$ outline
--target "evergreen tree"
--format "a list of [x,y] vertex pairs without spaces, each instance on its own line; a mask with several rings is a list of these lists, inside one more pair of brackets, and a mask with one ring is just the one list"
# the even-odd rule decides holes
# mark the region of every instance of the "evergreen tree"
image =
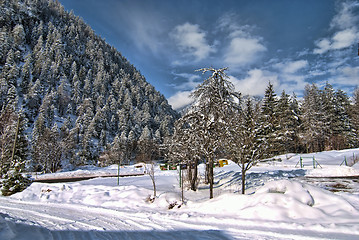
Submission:
[[20,47],[21,45],[22,47],[25,42],[25,34],[24,29],[22,24],[17,24],[14,28],[12,32],[12,35],[14,40],[14,44],[18,45]]
[[261,115],[260,121],[263,127],[261,133],[261,140],[266,147],[265,156],[270,157],[278,153],[279,151],[278,146],[279,148],[279,143],[277,133],[278,124],[277,120],[278,118],[276,114],[277,104],[276,95],[274,91],[273,85],[270,81],[265,91],[264,98],[262,102]]
[[293,93],[290,100],[291,117],[290,122],[290,127],[293,131],[292,132],[291,138],[293,142],[292,143],[287,151],[288,152],[296,152],[294,153],[303,152],[302,147],[300,143],[300,136],[301,118],[301,114],[299,104],[296,95]]
[[24,64],[21,69],[21,82],[20,86],[21,88],[21,92],[22,94],[26,94],[28,93],[28,89],[29,83],[31,80],[31,73],[32,63],[31,54],[27,54],[25,58],[25,60]]
[[323,127],[325,143],[325,149],[331,150],[334,149],[334,135],[337,135],[335,128],[336,122],[338,117],[336,114],[336,105],[335,92],[332,86],[327,82],[325,86],[323,91],[320,91],[321,96],[321,101],[323,109],[323,121],[324,125]]
[[225,73],[226,68],[218,69],[208,68],[198,70],[204,72],[202,73],[210,72],[211,76],[204,80],[195,90],[192,95],[196,101],[196,106],[190,111],[197,112],[197,116],[202,120],[198,122],[202,124],[196,128],[200,131],[195,133],[202,137],[201,149],[201,153],[206,160],[207,168],[208,180],[210,187],[210,198],[213,198],[213,186],[214,182],[213,165],[216,157],[221,149],[223,149],[223,144],[225,140],[223,133],[226,131],[226,127],[228,120],[228,116],[231,116],[239,107],[240,94],[234,91],[234,86],[229,80],[227,75]]
[[8,107],[0,114],[0,145],[1,149],[0,162],[0,187],[2,195],[10,195],[23,190],[32,182],[27,177],[23,177],[22,173],[28,154],[28,144],[27,139],[24,133],[24,127],[26,123],[26,119],[21,115],[16,114],[13,108]]
[[301,107],[302,117],[301,136],[300,136],[302,143],[305,147],[306,151],[309,152],[323,151],[325,144],[325,139],[324,139],[326,127],[324,121],[324,114],[325,116],[323,105],[321,99],[320,92],[316,85],[312,84],[313,85],[306,85],[305,90],[303,103]]
[[353,134],[354,138],[353,141],[354,147],[359,147],[359,88],[356,88],[353,94],[353,103],[350,109],[350,113],[351,121],[353,129]]
[[226,151],[229,155],[233,161],[237,163],[241,169],[241,174],[242,194],[246,193],[245,192],[246,172],[263,156],[264,151],[266,148],[265,143],[259,138],[261,138],[260,134],[263,126],[261,124],[259,120],[260,112],[259,105],[254,103],[250,97],[248,97],[245,102],[243,110],[239,110],[235,114],[231,116],[231,121],[227,131],[226,146]]
[[[277,116],[277,128],[276,132],[277,138],[277,146],[276,148],[280,154],[288,152],[296,152],[296,146],[298,143],[297,137],[298,125],[299,125],[298,120],[298,114],[295,112],[298,111],[297,106],[291,104],[297,104],[291,102],[290,96],[283,90],[280,98],[278,101],[276,112]],[[292,101],[296,101],[295,99]]]
[[334,132],[334,149],[341,150],[339,149],[351,148],[355,147],[355,144],[357,137],[355,134],[355,129],[353,125],[353,121],[350,115],[350,110],[351,106],[349,98],[346,93],[341,90],[337,90],[335,93],[336,104],[335,109],[335,113],[336,117],[333,124]]

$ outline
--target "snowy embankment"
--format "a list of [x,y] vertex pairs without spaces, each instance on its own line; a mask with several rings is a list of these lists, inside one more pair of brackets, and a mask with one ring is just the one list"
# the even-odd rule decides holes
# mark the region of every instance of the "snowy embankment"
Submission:
[[[157,198],[153,204],[145,201],[153,192],[150,176],[141,176],[121,178],[118,187],[116,178],[99,178],[72,183],[56,183],[52,184],[34,183],[26,190],[10,197],[0,197],[0,239],[359,239],[359,182],[351,186],[357,189],[354,193],[333,193],[319,187],[304,182],[303,177],[307,174],[321,176],[327,176],[331,174],[345,176],[358,174],[359,170],[351,167],[339,166],[345,151],[348,155],[359,154],[359,149],[319,153],[314,156],[323,168],[312,169],[308,168],[302,169],[295,168],[297,155],[281,161],[263,163],[252,168],[248,175],[248,195],[239,194],[240,185],[239,168],[232,162],[227,166],[215,169],[215,198],[209,201],[207,185],[200,185],[197,192],[186,190],[184,194],[186,201],[181,205],[181,194],[178,181],[178,171],[156,171]],[[171,204],[176,206],[172,209],[167,209]],[[115,165],[108,168],[115,171]],[[204,167],[200,166],[202,172]]]
[[145,171],[145,165],[140,164],[135,166],[137,167],[131,166],[122,166],[118,169],[118,165],[113,165],[106,167],[100,168],[102,167],[90,166],[84,166],[80,168],[73,171],[68,171],[53,173],[41,174],[33,173],[32,176],[33,180],[36,181],[54,180],[59,179],[66,180],[88,178],[88,179],[98,177],[108,177],[121,176],[119,177],[130,176],[143,175]]

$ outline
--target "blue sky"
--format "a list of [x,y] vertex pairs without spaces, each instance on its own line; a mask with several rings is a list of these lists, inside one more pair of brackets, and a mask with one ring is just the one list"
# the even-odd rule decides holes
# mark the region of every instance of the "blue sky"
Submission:
[[126,57],[146,78],[150,83],[168,99],[170,104],[177,110],[190,102],[189,93],[206,77],[194,70],[205,67],[213,67],[217,68],[228,67],[227,73],[238,91],[245,95],[262,95],[270,80],[278,95],[284,90],[290,94],[294,91],[300,98],[306,84],[315,82],[320,88],[327,82],[351,95],[353,91],[359,84],[359,58],[358,53],[359,31],[359,1],[309,0],[192,0],[64,0],[59,0],[66,10],[72,10],[88,24],[102,37]]

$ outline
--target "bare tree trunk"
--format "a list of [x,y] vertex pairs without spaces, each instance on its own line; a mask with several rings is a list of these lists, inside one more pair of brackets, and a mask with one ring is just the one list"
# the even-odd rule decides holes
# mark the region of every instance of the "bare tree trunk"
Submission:
[[191,190],[195,191],[197,190],[196,187],[198,186],[196,186],[198,174],[198,169],[197,164],[198,166],[198,161],[196,158],[194,165],[194,169],[193,167],[194,172],[192,173],[191,186]]
[[213,186],[214,182],[213,169],[213,160],[212,158],[209,162],[209,174],[208,178],[210,186],[210,199],[214,198],[213,197]]
[[156,185],[154,176],[152,177],[151,178],[153,186],[153,194],[155,198],[156,196]]
[[19,130],[20,119],[19,115],[18,117],[17,126],[15,136],[13,147],[12,151],[11,160],[10,162],[12,163],[14,158],[16,147],[17,138]]
[[209,164],[207,161],[206,165],[205,180],[205,184],[209,184]]
[[153,186],[153,196],[155,200],[156,194],[156,188],[155,177],[155,173],[154,164],[155,163],[151,162],[151,166],[149,170],[147,170],[148,173],[151,179]]
[[189,182],[191,186],[192,189],[192,180],[193,178],[192,165],[191,161],[188,163],[187,170],[188,175],[187,173],[187,179]]
[[242,162],[242,174],[241,178],[242,182],[242,194],[245,194],[245,178],[246,176],[245,175],[246,173],[244,164]]

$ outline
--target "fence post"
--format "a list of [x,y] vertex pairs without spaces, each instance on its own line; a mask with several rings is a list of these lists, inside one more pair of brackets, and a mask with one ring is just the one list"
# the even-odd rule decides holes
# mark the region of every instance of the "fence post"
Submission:
[[301,168],[305,167],[304,166],[303,162],[303,158],[301,156],[300,160]]

